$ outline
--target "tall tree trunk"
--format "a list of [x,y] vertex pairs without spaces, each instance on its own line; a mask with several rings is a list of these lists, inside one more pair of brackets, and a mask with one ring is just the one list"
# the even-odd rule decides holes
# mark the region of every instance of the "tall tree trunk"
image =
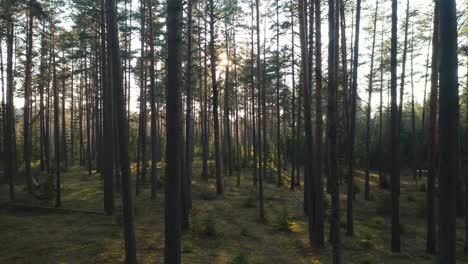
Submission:
[[8,177],[9,187],[9,197],[11,201],[14,200],[14,180],[16,177],[16,169],[15,162],[16,152],[15,148],[16,144],[14,135],[15,131],[14,99],[13,68],[13,53],[14,31],[14,26],[11,13],[11,10],[8,10],[7,17],[7,55],[6,76],[7,74],[6,86],[5,121],[5,134],[4,138],[5,154],[5,173]]
[[149,35],[150,57],[150,68],[149,72],[150,76],[150,92],[151,122],[150,126],[151,126],[151,175],[151,199],[156,199],[157,183],[157,151],[158,147],[157,128],[157,122],[158,114],[156,108],[156,100],[155,67],[155,58],[153,28],[153,8],[152,1],[150,0],[148,1],[149,17],[149,29],[150,33]]
[[202,179],[206,181],[208,180],[208,169],[209,147],[209,140],[208,129],[209,125],[208,118],[209,120],[208,113],[208,73],[207,60],[208,56],[207,41],[207,19],[204,19],[204,45],[203,68],[204,83],[203,94],[203,101],[202,108],[203,118],[202,122],[203,126],[202,137]]
[[280,68],[279,33],[279,0],[276,0],[276,57],[276,103],[277,125],[277,153],[276,157],[277,171],[277,185],[278,187],[283,185],[282,178],[282,160],[281,155],[282,151],[281,132],[281,124],[280,101]]
[[187,63],[185,80],[186,92],[187,96],[186,101],[185,133],[186,137],[184,149],[185,151],[185,157],[184,172],[182,176],[182,229],[186,231],[189,227],[189,212],[192,206],[191,191],[192,172],[193,152],[193,108],[192,104],[193,100],[192,77],[192,27],[193,21],[192,16],[193,4],[192,0],[188,0],[187,19]]
[[[112,60],[110,65],[113,82],[113,86],[117,129],[119,140],[119,154],[120,162],[119,162],[122,179],[122,196],[123,212],[124,232],[126,259],[126,263],[133,264],[137,263],[136,252],[136,247],[134,227],[134,210],[131,190],[130,171],[130,164],[128,148],[128,134],[129,130],[123,95],[123,86],[119,42],[119,38],[116,19],[117,15],[116,6],[114,0],[106,0],[107,14],[107,40],[110,45],[110,52]],[[177,209],[173,211],[177,214]],[[171,186],[169,182],[167,186]]]
[[[46,54],[45,41],[45,27],[43,24],[43,28],[41,34],[41,42],[40,65],[40,79],[38,87],[39,93],[39,104],[40,112],[39,110],[40,133],[40,155],[39,153],[40,159],[40,168],[41,172],[45,170],[44,149],[45,123],[44,125],[44,96],[45,74],[45,58]],[[0,56],[1,78],[3,79],[3,61],[1,55]],[[4,101],[2,97],[2,109],[4,109]],[[3,86],[3,80],[2,82],[2,94],[4,94]],[[0,46],[0,54],[2,52]],[[4,116],[2,116],[2,120],[4,120]],[[1,40],[0,45],[1,47]]]
[[456,1],[452,0],[440,1],[439,41],[440,47],[440,65],[444,66],[439,68],[440,76],[439,119],[439,128],[440,173],[439,184],[440,188],[439,211],[439,228],[438,240],[439,250],[437,260],[439,264],[449,264],[456,263],[456,188],[459,164],[458,161],[458,145],[459,141],[458,132],[458,108],[459,110],[458,79],[457,40],[457,24]]
[[[214,5],[214,0],[209,0],[210,24],[209,28],[210,34],[210,40],[209,44],[211,76],[212,85],[213,101],[213,111],[214,133],[215,155],[215,164],[216,186],[217,194],[219,195],[223,194],[223,180],[221,174],[220,142],[220,136],[218,108],[218,90],[216,77],[216,52],[214,44],[215,40],[215,33],[214,26],[215,22]],[[175,1],[177,0],[170,0]]]
[[252,106],[251,110],[252,114],[251,121],[252,119],[252,124],[253,158],[253,183],[255,186],[257,185],[258,175],[258,145],[256,133],[256,122],[257,118],[255,108],[255,84],[254,79],[255,81],[254,64],[255,60],[254,53],[254,11],[255,1],[253,0],[251,4],[251,50],[250,54],[251,60],[251,89],[251,94]]
[[365,148],[366,154],[366,158],[365,181],[365,189],[364,196],[365,200],[370,200],[370,182],[369,184],[370,179],[369,175],[370,167],[370,151],[371,135],[370,130],[371,124],[371,102],[373,89],[374,67],[374,61],[376,38],[377,21],[378,11],[378,5],[380,1],[376,0],[375,13],[374,12],[373,31],[372,41],[371,56],[371,60],[369,77],[368,96],[368,100],[366,112],[366,144]]
[[437,158],[436,150],[437,146],[437,112],[438,84],[439,62],[439,47],[438,43],[439,37],[439,1],[435,1],[434,12],[432,47],[431,84],[429,118],[430,135],[429,150],[429,166],[427,180],[427,184],[428,188],[426,193],[427,197],[427,228],[426,233],[427,237],[426,244],[426,252],[430,254],[435,254],[437,246],[436,241],[436,208],[435,199],[436,185],[435,187]]
[[321,11],[320,0],[314,0],[315,24],[315,94],[316,98],[315,102],[316,106],[316,114],[315,118],[316,128],[315,138],[316,136],[315,151],[315,171],[314,194],[315,208],[313,230],[313,246],[316,248],[324,248],[324,208],[323,204],[324,198],[323,184],[322,157],[323,125],[322,96],[322,90],[323,86],[322,77],[322,65],[321,22]]
[[383,150],[383,99],[384,77],[384,56],[385,50],[384,45],[385,47],[384,36],[384,27],[385,23],[382,21],[381,37],[380,58],[380,63],[379,67],[380,73],[380,82],[379,93],[380,97],[379,108],[379,165],[378,163],[379,171],[379,185],[383,183],[386,178],[384,174],[384,166],[385,160],[384,156],[385,152]]
[[[183,9],[181,0],[167,0],[168,19],[167,20],[167,45],[168,43],[167,75],[166,116],[167,120],[166,125],[167,140],[166,151],[166,185],[165,190],[166,194],[165,203],[165,264],[176,264],[181,263],[181,220],[180,213],[181,197],[180,193],[181,179],[181,171],[183,151],[182,118],[181,80],[182,58],[182,11]],[[214,25],[213,0],[210,0],[210,37],[211,35],[210,47],[212,67],[212,72],[215,73],[214,32]],[[217,121],[217,108],[215,111],[215,121]],[[214,86],[216,80],[214,76]]]
[[61,158],[60,154],[59,125],[60,114],[59,107],[59,94],[57,80],[56,66],[55,43],[55,25],[51,25],[52,27],[52,33],[51,31],[52,36],[51,43],[52,47],[51,50],[53,73],[53,89],[54,119],[54,139],[55,161],[56,193],[55,207],[61,207],[61,172],[60,174],[61,169],[60,164]]
[[337,17],[336,4],[335,0],[329,0],[329,32],[328,55],[328,94],[327,117],[328,154],[329,174],[329,179],[330,181],[329,188],[332,198],[332,209],[330,221],[331,231],[332,236],[331,241],[333,249],[333,263],[336,264],[342,263],[341,254],[340,221],[340,211],[339,184],[337,170],[337,133],[336,129],[337,123],[337,92],[338,88],[337,77],[337,57],[338,52],[336,48],[336,29]]
[[295,1],[291,0],[290,4],[291,28],[291,75],[292,97],[292,134],[291,138],[292,148],[292,157],[291,172],[291,176],[290,189],[294,191],[295,185],[295,175],[297,171],[297,153],[296,130],[296,99],[295,66],[295,43],[294,20],[294,2]]
[[107,215],[113,214],[115,205],[114,204],[114,153],[117,149],[114,146],[115,139],[114,138],[114,124],[113,126],[114,114],[113,100],[114,96],[112,86],[108,81],[111,74],[111,64],[106,53],[106,33],[105,29],[106,23],[105,0],[101,0],[101,6],[102,10],[101,15],[101,46],[102,62],[101,69],[102,75],[103,107],[103,132],[105,136],[103,138],[103,168],[104,190],[104,208]]
[[307,203],[307,211],[309,218],[308,222],[309,228],[309,240],[312,246],[315,243],[314,238],[315,234],[313,233],[314,227],[315,204],[313,186],[313,166],[310,164],[314,161],[313,156],[313,145],[311,111],[309,73],[309,64],[308,60],[309,58],[307,49],[306,26],[306,21],[305,0],[298,0],[299,14],[300,43],[301,51],[301,61],[302,83],[302,90],[304,98],[304,103],[303,107],[304,115],[305,142],[304,153],[304,157],[310,159],[310,161],[305,161],[304,174],[304,178],[307,182],[308,193],[304,198],[304,203]]
[[397,0],[392,0],[392,11],[391,44],[391,125],[390,123],[391,131],[391,201],[392,206],[391,230],[391,248],[392,252],[400,252],[400,222],[399,205],[400,187],[399,162],[398,158],[399,152],[399,127],[398,125],[399,115],[397,103]]
[[[464,250],[465,254],[468,254],[468,173],[465,172],[465,243]],[[467,73],[466,71],[465,87],[466,85],[465,91],[468,91],[468,67],[466,67]],[[468,107],[466,109],[466,125],[468,128]],[[468,65],[468,52],[465,53],[467,64],[465,65]],[[466,104],[468,105],[468,93],[466,93]]]
[[352,81],[350,104],[350,124],[348,144],[349,146],[348,163],[347,188],[347,226],[346,235],[350,236],[354,236],[353,208],[354,192],[354,155],[355,133],[356,120],[357,88],[357,82],[359,54],[359,46],[360,24],[361,0],[357,0],[356,17],[354,46],[354,50],[352,76]]
[[410,69],[411,92],[411,166],[413,177],[416,181],[416,185],[418,184],[416,172],[417,145],[416,143],[417,139],[416,138],[415,111],[414,88],[414,25],[412,25],[411,32],[411,38]]
[[33,190],[33,182],[31,172],[31,138],[30,131],[31,133],[30,122],[30,106],[31,86],[32,80],[31,76],[32,60],[33,31],[33,0],[29,0],[29,5],[28,22],[27,31],[26,59],[25,74],[25,86],[24,95],[23,124],[24,131],[23,129],[24,143],[23,142],[24,150],[25,172],[26,184],[28,193],[32,194]]
[[[265,156],[262,156],[263,149],[261,144],[262,139],[261,132],[261,126],[263,125],[261,122],[262,118],[262,114],[260,112],[260,105],[262,101],[260,97],[262,84],[261,71],[261,61],[260,56],[261,52],[260,47],[260,19],[259,4],[259,0],[255,0],[256,22],[257,49],[256,60],[257,64],[256,75],[256,83],[258,94],[258,113],[257,117],[258,123],[257,145],[258,153],[258,158],[260,165],[260,170],[258,174],[258,188],[259,210],[259,216],[261,220],[265,219],[264,205],[263,192],[263,171]],[[264,115],[263,118],[267,118]]]
[[86,136],[87,144],[86,151],[87,163],[88,175],[92,175],[92,167],[91,146],[91,100],[90,98],[91,94],[88,81],[88,74],[87,53],[87,49],[85,46],[85,56],[84,65],[85,75],[84,80],[85,84],[86,102]]
[[[66,96],[66,78],[65,73],[66,75],[65,69],[66,65],[63,65],[62,74],[62,92],[61,109],[62,107],[61,128],[62,152],[62,156],[64,163],[64,167],[67,168],[68,166],[68,161],[67,148],[66,143],[67,145],[66,126],[66,112],[65,108]],[[63,59],[65,59],[65,54],[63,54]]]
[[398,128],[399,138],[403,127],[402,115],[403,117],[403,100],[406,72],[407,51],[408,47],[408,39],[409,17],[409,0],[407,0],[406,6],[405,27],[405,32],[403,53],[402,60],[402,70],[400,84],[400,98],[399,111]]
[[74,114],[75,107],[74,94],[74,63],[72,60],[71,67],[71,82],[70,101],[71,99],[70,106],[70,161],[73,166],[74,160],[74,150],[75,134],[74,136],[75,130],[75,126],[74,121],[75,123]]

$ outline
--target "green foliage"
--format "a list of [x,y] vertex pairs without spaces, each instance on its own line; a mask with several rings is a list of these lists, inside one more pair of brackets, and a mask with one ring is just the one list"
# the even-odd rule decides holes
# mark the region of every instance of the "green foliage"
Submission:
[[399,230],[400,234],[402,235],[406,234],[408,230],[407,229],[406,225],[400,223]]
[[250,262],[248,255],[242,252],[240,252],[232,256],[232,257],[229,263],[232,264],[249,264]]
[[379,228],[384,226],[385,225],[385,221],[383,217],[376,216],[378,217],[374,217],[371,219],[371,223],[372,221],[378,228],[379,226]]
[[305,247],[304,243],[300,238],[296,237],[292,240],[292,242],[291,247],[297,251],[297,252],[301,254],[305,254]]
[[206,218],[203,220],[202,225],[202,231],[203,236],[208,237],[213,237],[217,236],[218,233],[215,220],[214,221],[214,217],[212,214],[208,214]]
[[199,217],[199,211],[194,207],[193,206],[190,210],[189,215],[189,219],[190,231],[192,239],[196,239],[199,237],[201,230],[201,225]]
[[248,208],[252,208],[256,207],[256,201],[257,201],[256,197],[256,193],[253,191],[251,191],[247,197],[244,202],[244,207]]
[[182,241],[182,252],[185,253],[192,253],[193,251],[193,245],[191,241],[184,241],[186,240]]
[[283,206],[281,210],[277,212],[275,218],[274,227],[279,231],[291,231],[291,219],[287,210],[285,206]]

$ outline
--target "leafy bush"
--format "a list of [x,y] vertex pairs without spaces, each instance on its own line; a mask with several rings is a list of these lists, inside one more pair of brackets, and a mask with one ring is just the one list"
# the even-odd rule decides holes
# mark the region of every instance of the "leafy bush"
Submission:
[[217,231],[216,224],[213,216],[210,213],[204,220],[202,224],[202,231],[204,236],[209,237],[214,237],[216,236],[218,232]]
[[285,206],[276,214],[276,220],[274,224],[276,229],[280,231],[290,231],[291,229],[291,219]]
[[182,244],[182,251],[185,253],[189,253],[193,252],[193,246],[192,242],[188,241],[183,241]]

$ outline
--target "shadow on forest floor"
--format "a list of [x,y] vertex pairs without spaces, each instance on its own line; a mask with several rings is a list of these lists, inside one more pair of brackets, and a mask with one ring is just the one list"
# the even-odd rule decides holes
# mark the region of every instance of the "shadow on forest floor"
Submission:
[[[225,177],[225,194],[221,197],[216,197],[214,177],[205,182],[200,180],[200,162],[195,161],[193,191],[193,208],[191,212],[191,230],[183,234],[182,249],[183,263],[331,263],[331,246],[327,243],[324,250],[314,251],[308,246],[308,231],[306,218],[302,212],[302,188],[290,191],[287,184],[280,188],[276,187],[274,179],[266,179],[265,196],[266,222],[259,222],[255,189],[252,185],[251,172],[246,170],[241,173],[241,187],[236,187],[236,175]],[[75,212],[67,213],[50,210],[21,209],[4,206],[0,207],[0,241],[6,242],[0,248],[0,263],[115,263],[124,261],[121,208],[120,195],[116,195],[117,213],[113,216]],[[435,258],[425,254],[425,193],[408,177],[402,177],[401,204],[401,216],[402,252],[398,254],[389,252],[390,230],[389,191],[377,187],[377,175],[371,175],[372,201],[363,201],[363,173],[356,170],[355,237],[345,237],[346,193],[342,194],[341,219],[344,263],[433,263]],[[164,241],[163,190],[158,190],[158,198],[154,201],[150,200],[149,184],[140,195],[135,198],[136,234],[139,263],[163,263]],[[89,176],[84,168],[74,167],[63,174],[63,208],[80,210],[101,211],[103,202],[102,182],[97,174]],[[23,185],[16,185],[16,196],[18,203],[41,206],[53,206],[53,201],[39,201],[26,195]],[[463,221],[460,217],[457,230],[459,262],[468,261],[467,257],[462,257],[463,239]],[[6,185],[0,185],[0,205],[8,202],[8,190]],[[329,216],[330,199],[326,196],[325,207]],[[326,220],[326,237],[328,242],[328,219]],[[289,179],[289,175],[284,174],[285,181]]]

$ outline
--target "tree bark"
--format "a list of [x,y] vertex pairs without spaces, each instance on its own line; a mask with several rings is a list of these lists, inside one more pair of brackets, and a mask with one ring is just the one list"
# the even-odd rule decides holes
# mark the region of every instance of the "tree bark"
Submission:
[[458,160],[458,145],[459,141],[458,132],[458,110],[459,106],[458,83],[457,37],[457,24],[456,1],[452,0],[440,1],[440,7],[439,11],[440,19],[439,24],[440,66],[439,70],[440,76],[439,119],[439,151],[440,173],[439,184],[440,188],[439,211],[439,220],[438,241],[439,249],[437,260],[439,264],[449,264],[456,263],[456,189],[459,165]]
[[439,61],[439,47],[438,43],[439,37],[439,1],[434,1],[434,21],[432,43],[431,84],[429,118],[430,135],[429,150],[429,164],[427,180],[427,209],[426,252],[430,254],[435,254],[437,246],[436,235],[436,204],[435,195],[436,189],[435,182],[437,175],[436,176],[437,156],[437,113],[438,83]]
[[323,86],[322,77],[322,60],[321,27],[321,11],[320,0],[314,0],[315,24],[315,89],[316,118],[315,116],[316,129],[315,138],[316,136],[315,151],[315,180],[313,184],[314,190],[315,211],[313,215],[314,219],[313,228],[313,234],[312,246],[316,248],[324,248],[324,208],[323,203],[324,195],[323,188],[322,153],[323,128],[322,97],[322,90]]
[[122,196],[123,212],[124,232],[126,259],[126,263],[133,264],[137,263],[134,225],[134,210],[131,190],[130,171],[130,163],[128,149],[128,125],[123,93],[123,79],[121,67],[121,63],[119,43],[119,38],[116,19],[117,15],[116,6],[114,0],[106,0],[107,14],[107,39],[110,45],[110,52],[112,60],[111,69],[111,75],[112,73],[116,120],[119,142],[119,154],[120,162],[119,162],[122,180]]
[[391,222],[391,248],[392,252],[400,252],[400,222],[399,203],[400,187],[399,162],[398,158],[399,152],[399,125],[398,127],[399,113],[397,107],[397,0],[392,0],[392,10],[391,43],[391,125],[391,192],[392,215]]
[[[181,180],[181,171],[183,151],[183,137],[181,87],[182,49],[182,16],[183,6],[181,0],[167,0],[168,19],[166,23],[167,27],[168,46],[167,73],[166,115],[167,119],[166,124],[167,141],[166,150],[166,161],[165,212],[165,264],[176,264],[181,263],[181,218],[180,214],[181,198],[180,192]],[[215,53],[214,55],[214,27],[213,0],[210,0],[211,19],[210,24],[211,38],[210,45],[212,68],[214,72]]]
[[370,182],[369,184],[370,179],[369,175],[370,167],[370,150],[371,136],[370,132],[371,120],[371,102],[373,89],[374,67],[374,61],[376,38],[377,21],[378,11],[378,7],[379,1],[377,0],[376,3],[374,16],[373,27],[372,45],[371,52],[371,60],[369,77],[368,96],[368,100],[366,112],[366,144],[365,148],[366,154],[366,158],[365,181],[365,189],[364,196],[365,200],[370,200]]

